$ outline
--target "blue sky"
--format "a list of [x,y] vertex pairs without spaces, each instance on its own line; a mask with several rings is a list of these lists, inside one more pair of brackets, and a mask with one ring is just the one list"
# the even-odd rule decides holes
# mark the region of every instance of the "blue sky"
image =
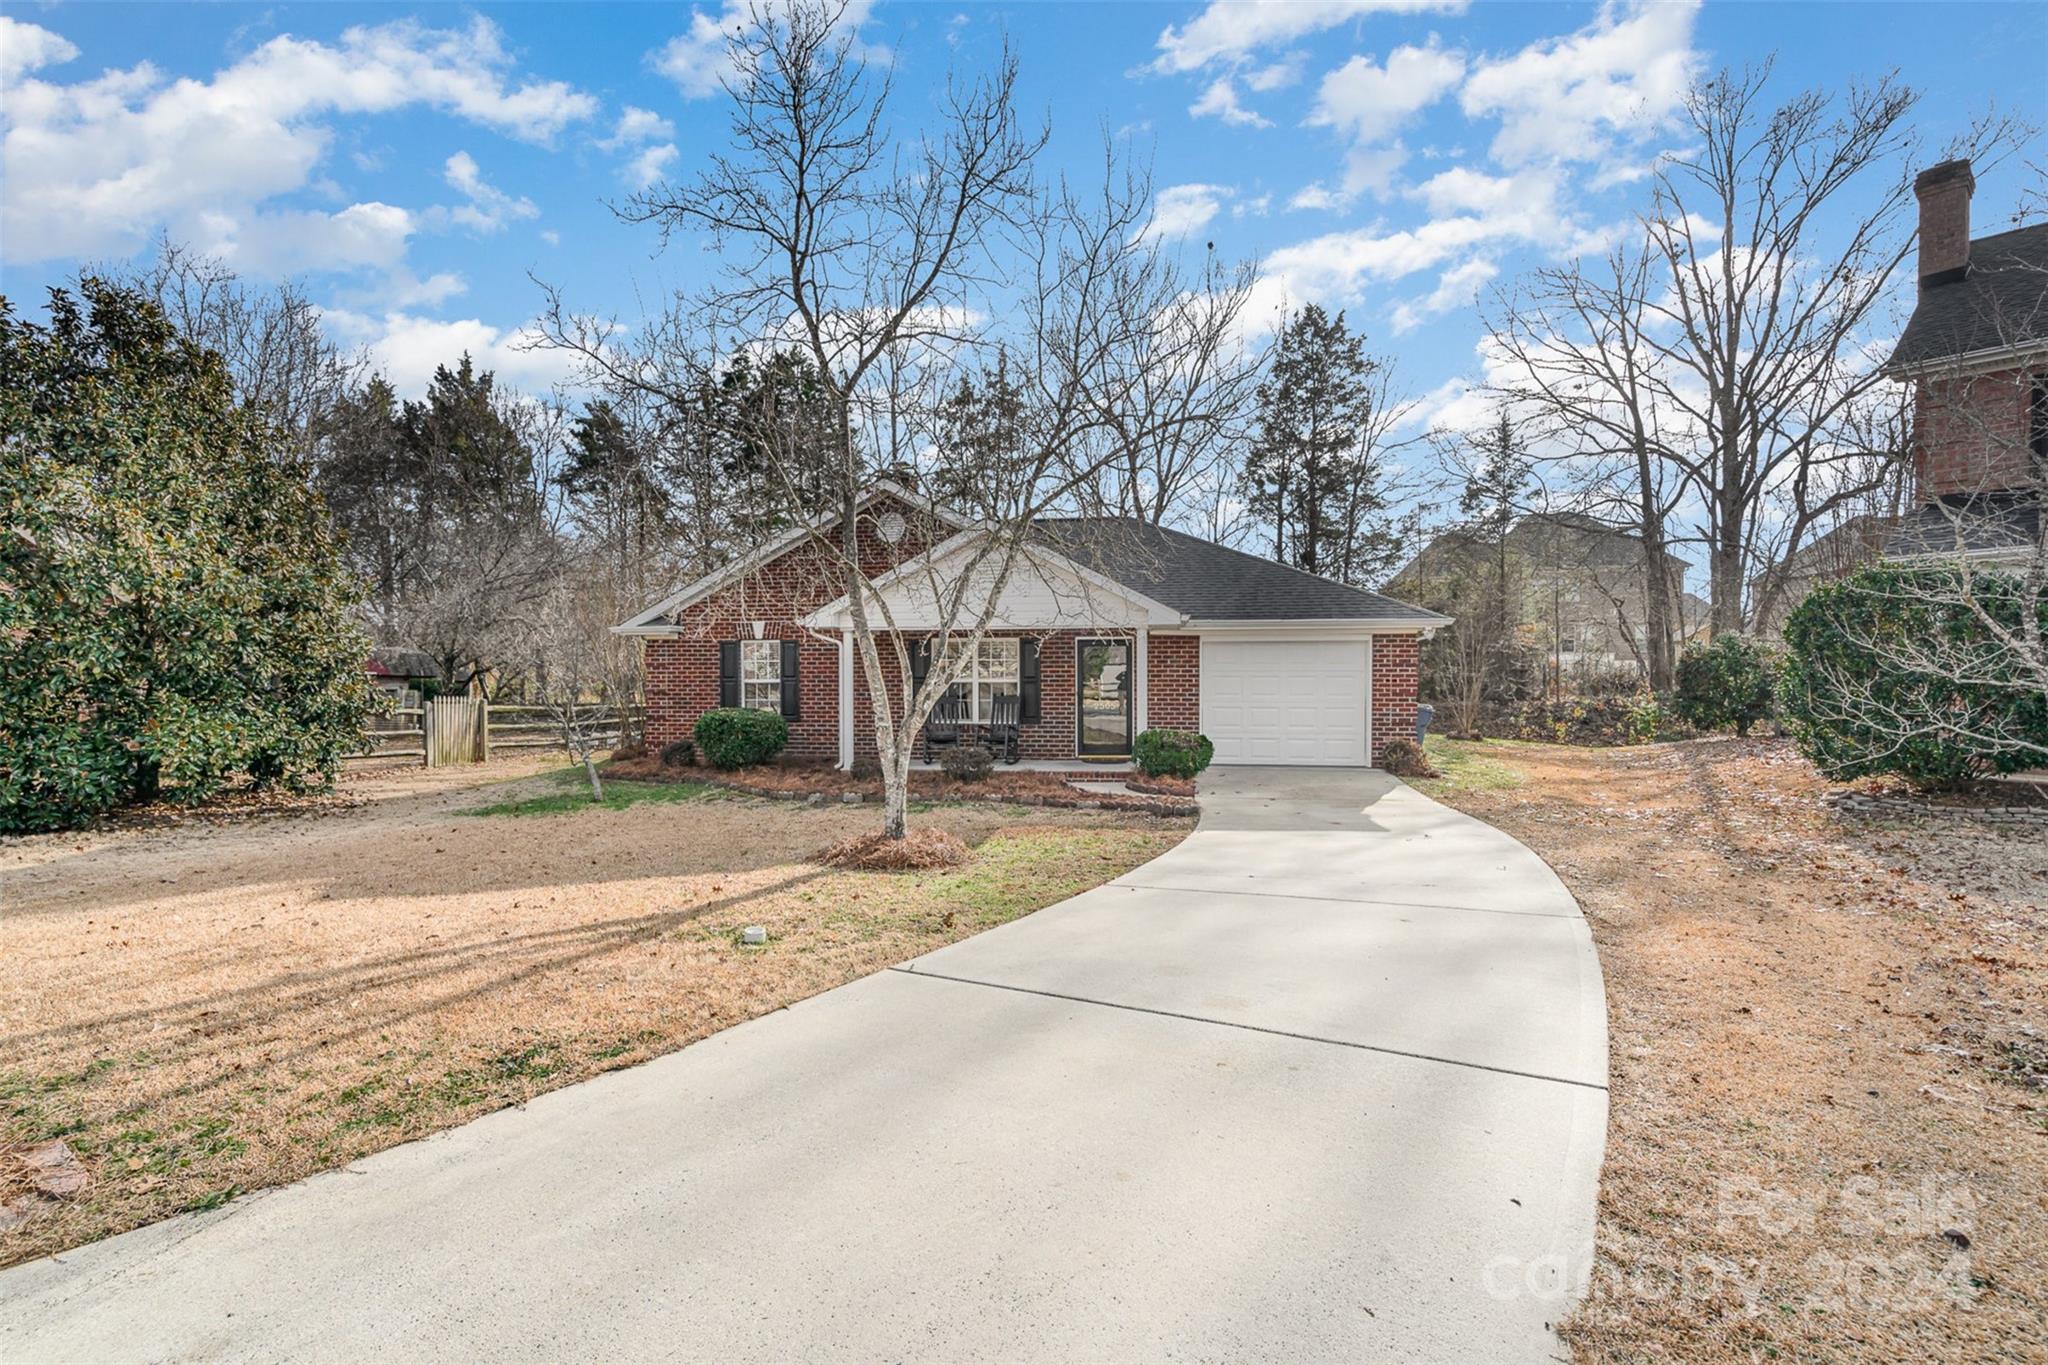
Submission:
[[[1680,145],[1674,107],[1692,73],[1777,56],[1780,87],[1839,87],[1893,70],[1925,93],[1915,126],[1932,149],[1991,106],[2047,125],[2048,6],[2037,4],[1468,4],[1453,0],[1299,0],[1284,4],[943,4],[879,2],[854,8],[862,43],[897,69],[899,119],[914,127],[950,65],[984,67],[1006,33],[1021,58],[1023,106],[1053,125],[1046,170],[1089,175],[1106,134],[1151,158],[1168,237],[1263,262],[1272,295],[1345,307],[1433,414],[1456,416],[1459,383],[1476,375],[1477,293],[1599,241],[1645,201],[1644,172],[1657,152]],[[0,114],[5,123],[0,289],[25,307],[89,261],[127,259],[164,231],[259,278],[301,277],[342,341],[367,347],[407,391],[465,348],[527,387],[559,378],[564,361],[512,347],[539,302],[530,273],[562,286],[576,307],[634,318],[643,296],[703,279],[703,247],[683,240],[658,255],[652,230],[619,223],[606,207],[655,175],[687,177],[722,137],[716,29],[727,8],[660,4],[9,4],[0,36]],[[2020,195],[2018,159],[1980,178],[1975,217],[1979,234],[2002,226]]]

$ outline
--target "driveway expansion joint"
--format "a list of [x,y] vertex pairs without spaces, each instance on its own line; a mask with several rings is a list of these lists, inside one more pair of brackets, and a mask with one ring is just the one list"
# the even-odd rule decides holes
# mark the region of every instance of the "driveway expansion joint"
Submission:
[[950,982],[1257,1033],[1272,1036],[1580,1088],[1605,1093],[1608,1087],[1604,1084],[1343,1039],[1334,1038],[1201,1015],[924,970],[910,963],[884,969],[895,974]]

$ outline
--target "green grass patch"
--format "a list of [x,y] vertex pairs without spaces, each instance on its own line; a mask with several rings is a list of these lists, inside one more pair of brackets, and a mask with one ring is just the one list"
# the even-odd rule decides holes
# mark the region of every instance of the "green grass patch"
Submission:
[[1425,743],[1425,755],[1442,776],[1436,778],[1415,780],[1413,784],[1428,795],[1513,789],[1523,785],[1525,780],[1521,773],[1501,756],[1511,749],[1522,746],[1514,741],[1486,740],[1457,740],[1431,735]]
[[577,768],[549,776],[565,790],[473,808],[465,813],[478,816],[517,816],[563,814],[599,808],[617,810],[645,802],[662,803],[688,802],[723,795],[722,789],[703,783],[654,783],[613,779],[603,780],[604,801],[592,802],[584,774]]

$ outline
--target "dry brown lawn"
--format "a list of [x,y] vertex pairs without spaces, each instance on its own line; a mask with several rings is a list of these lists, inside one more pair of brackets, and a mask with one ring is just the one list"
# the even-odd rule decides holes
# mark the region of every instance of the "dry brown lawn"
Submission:
[[1821,800],[1827,786],[1783,742],[1718,740],[1610,751],[1502,744],[1444,746],[1447,781],[1417,785],[1521,838],[1554,866],[1586,909],[1603,964],[1610,1015],[1612,1106],[1590,1295],[1564,1329],[1581,1360],[2041,1361],[2048,1358],[2048,856],[2044,831],[1931,816],[1877,819],[1837,816]]
[[[940,872],[895,874],[827,870],[807,860],[817,851],[875,825],[877,808],[793,804],[716,793],[565,813],[479,816],[465,811],[514,798],[574,791],[549,775],[501,785],[528,766],[432,771],[398,769],[351,779],[338,802],[302,804],[278,818],[154,819],[107,832],[0,842],[0,1158],[0,1204],[25,1198],[30,1173],[18,1158],[31,1145],[61,1138],[90,1170],[87,1189],[69,1200],[28,1199],[28,1220],[0,1236],[0,1264],[23,1260],[337,1165],[597,1073],[634,1063],[1107,881],[1179,842],[1192,823],[1123,813],[939,806],[913,818],[956,835],[976,850],[968,866]],[[758,923],[770,932],[766,948],[741,947],[739,930]]]

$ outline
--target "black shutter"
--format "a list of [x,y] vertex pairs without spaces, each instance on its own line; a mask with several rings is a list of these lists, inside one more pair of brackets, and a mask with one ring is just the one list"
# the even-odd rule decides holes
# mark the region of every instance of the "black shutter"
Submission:
[[720,642],[719,683],[719,705],[727,709],[739,706],[740,686],[739,680],[740,666],[740,643],[736,640]]
[[795,640],[786,640],[781,643],[780,706],[782,716],[788,720],[797,720],[800,714],[799,663],[799,642]]
[[921,692],[930,668],[931,656],[931,644],[929,638],[913,641],[911,649],[911,664],[912,674],[911,685],[913,698]]
[[1039,649],[1037,640],[1027,638],[1019,640],[1019,692],[1020,696],[1019,717],[1020,723],[1037,723],[1041,717],[1041,690]]

